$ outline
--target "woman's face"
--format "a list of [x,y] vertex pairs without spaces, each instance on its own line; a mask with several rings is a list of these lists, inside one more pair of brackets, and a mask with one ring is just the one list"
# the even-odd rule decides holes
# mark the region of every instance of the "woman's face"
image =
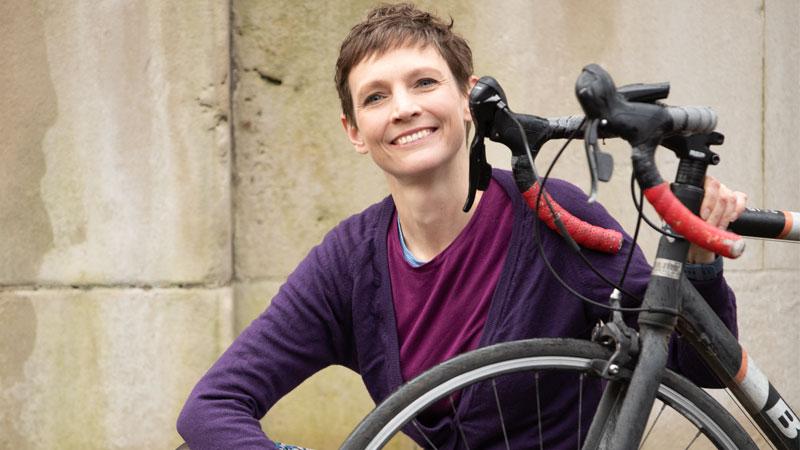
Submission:
[[380,56],[373,56],[362,61],[351,70],[348,80],[354,104],[356,124],[349,124],[343,116],[342,120],[349,137],[359,153],[370,154],[375,163],[389,176],[399,180],[430,175],[452,163],[459,152],[466,149],[465,136],[465,122],[470,119],[466,92],[461,92],[446,62],[434,47],[411,46],[391,50]]

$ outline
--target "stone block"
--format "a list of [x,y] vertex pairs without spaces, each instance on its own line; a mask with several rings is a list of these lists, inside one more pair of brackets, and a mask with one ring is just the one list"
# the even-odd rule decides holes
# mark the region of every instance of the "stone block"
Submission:
[[[797,144],[800,140],[800,130],[797,125],[800,121],[800,104],[797,100],[800,96],[800,32],[797,25],[800,20],[800,5],[792,2],[768,1],[765,5],[765,19],[764,94],[765,100],[764,123],[764,202],[762,206],[766,208],[790,210],[800,212],[800,159],[796,155]],[[765,246],[765,266],[771,268],[797,269],[800,265],[800,251],[795,245],[767,242]]]
[[262,282],[240,282],[234,284],[235,311],[234,316],[234,330],[237,336],[270,305],[271,300],[278,291],[283,282],[264,281]]
[[104,3],[61,1],[40,3],[15,1],[0,6],[4,19],[0,42],[5,107],[0,110],[0,147],[0,229],[5,237],[0,244],[0,284],[90,285],[107,284],[148,285],[225,281],[231,276],[231,249],[230,168],[228,4],[209,1],[193,4],[191,15],[180,4],[151,1],[132,3]]
[[340,109],[333,79],[338,45],[352,25],[366,11],[368,2],[327,3],[278,1],[267,4],[255,1],[233,2],[235,15],[234,47],[237,81],[234,97],[236,141],[236,274],[238,279],[284,278],[327,231],[347,216],[363,209],[386,195],[382,173],[367,158],[357,154],[347,139],[339,119]]
[[69,289],[0,292],[0,374],[0,448],[29,449],[60,448],[91,449],[110,449],[175,448],[182,441],[175,430],[177,415],[194,384],[232,340],[232,289],[216,289],[153,289],[149,290]]

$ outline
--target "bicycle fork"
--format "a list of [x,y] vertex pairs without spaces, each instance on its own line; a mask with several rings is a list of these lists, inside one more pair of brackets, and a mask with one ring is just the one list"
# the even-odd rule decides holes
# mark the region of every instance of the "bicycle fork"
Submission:
[[667,363],[669,340],[677,322],[677,314],[681,307],[680,280],[682,273],[682,263],[674,264],[676,256],[685,255],[688,250],[688,242],[663,237],[644,304],[650,310],[639,315],[640,334],[640,356],[630,380],[611,381],[604,393],[584,445],[584,449],[608,448],[617,450],[638,448],[655,398],[661,376]]
[[[640,357],[630,380],[611,381],[606,388],[584,444],[584,449],[635,449],[639,447],[656,394],[662,374],[667,362],[669,339],[675,327],[677,312],[680,306],[679,285],[682,268],[677,268],[677,279],[665,278],[655,272],[648,287],[648,295],[645,300],[645,304],[654,310],[640,315]],[[685,254],[688,249],[688,243],[677,241],[671,243],[667,242],[666,247]]]

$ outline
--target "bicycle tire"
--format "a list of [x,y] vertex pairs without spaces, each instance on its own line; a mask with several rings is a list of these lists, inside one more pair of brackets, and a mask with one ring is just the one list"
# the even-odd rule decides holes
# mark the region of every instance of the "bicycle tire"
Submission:
[[[602,346],[588,341],[569,339],[532,339],[502,343],[468,352],[434,367],[407,383],[386,399],[361,421],[339,449],[346,450],[379,449],[384,445],[419,413],[438,400],[459,389],[501,375],[531,370],[576,370],[587,374],[591,372],[591,360],[607,360],[611,353]],[[659,387],[658,398],[692,423],[718,448],[733,449],[754,449],[758,448],[738,422],[708,394],[683,377],[667,369]]]

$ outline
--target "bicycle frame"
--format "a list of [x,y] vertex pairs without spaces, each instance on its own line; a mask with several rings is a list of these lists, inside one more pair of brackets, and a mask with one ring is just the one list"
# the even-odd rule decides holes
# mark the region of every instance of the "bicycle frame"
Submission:
[[[748,354],[687,279],[679,268],[675,277],[654,273],[644,301],[645,306],[675,307],[681,309],[681,315],[675,324],[677,330],[741,403],[768,438],[777,448],[792,449],[800,448],[800,420]],[[663,325],[654,325],[652,316],[640,322],[642,350],[627,390],[621,390],[612,382],[601,400],[601,405],[593,421],[592,428],[599,427],[601,431],[591,430],[583,448],[602,448],[603,443],[607,443],[609,448],[620,449],[637,448],[646,426],[647,415],[640,412],[651,410],[660,374],[666,365],[667,343],[671,330]],[[659,255],[684,251],[685,243],[662,237],[659,246]],[[622,408],[608,407],[620,401]]]

